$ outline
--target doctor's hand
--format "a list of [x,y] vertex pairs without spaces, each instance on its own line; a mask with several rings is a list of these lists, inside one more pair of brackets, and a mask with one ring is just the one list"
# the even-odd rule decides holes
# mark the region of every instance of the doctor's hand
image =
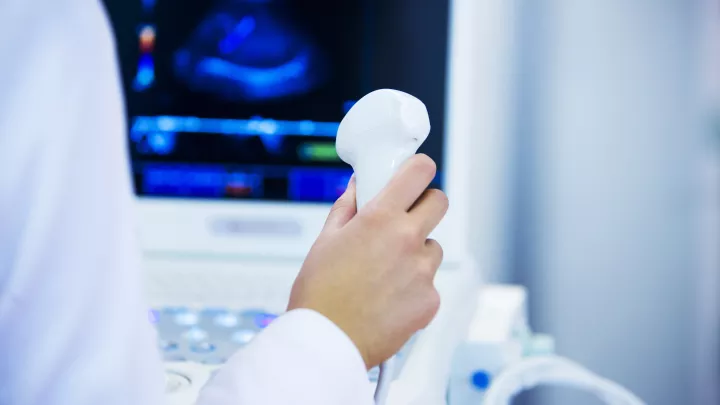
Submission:
[[356,345],[368,368],[372,368],[396,353],[415,332],[427,326],[437,312],[441,300],[433,282],[433,278],[442,260],[443,253],[440,245],[427,237],[445,215],[448,207],[447,197],[439,190],[426,190],[436,172],[436,166],[430,158],[424,155],[416,155],[405,163],[379,195],[356,212],[355,181],[351,180],[346,192],[334,205],[321,233],[311,250],[293,286],[288,309],[308,308],[324,315],[344,331]]

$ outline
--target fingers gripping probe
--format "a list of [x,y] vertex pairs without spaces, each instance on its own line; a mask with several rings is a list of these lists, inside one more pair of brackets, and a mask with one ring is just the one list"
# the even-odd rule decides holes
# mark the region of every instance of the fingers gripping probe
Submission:
[[[383,89],[369,93],[355,104],[346,115],[339,126],[336,141],[336,149],[339,157],[354,168],[357,191],[357,209],[361,208],[384,188],[398,168],[408,159],[415,154],[430,133],[430,123],[426,107],[420,100],[408,94],[395,90]],[[392,358],[380,365],[380,372],[375,393],[375,401],[377,405],[383,405],[387,396],[394,372]]]

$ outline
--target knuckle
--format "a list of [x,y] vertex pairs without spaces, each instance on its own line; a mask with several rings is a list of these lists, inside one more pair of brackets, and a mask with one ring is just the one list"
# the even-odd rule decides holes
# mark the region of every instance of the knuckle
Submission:
[[372,209],[373,214],[381,221],[386,221],[386,222],[390,221],[394,219],[395,215],[391,209],[387,205],[375,204]]
[[414,224],[410,223],[402,224],[396,228],[398,232],[399,236],[403,243],[412,246],[418,244],[418,240],[422,238],[421,232]]
[[436,257],[431,256],[423,259],[421,264],[421,268],[420,270],[422,274],[428,276],[431,281],[438,267],[438,263],[435,258]]
[[444,211],[448,211],[447,210],[449,206],[449,200],[447,196],[443,191],[436,189],[431,189],[433,190],[429,190],[431,194],[431,198],[432,198],[437,201],[438,206],[442,207]]
[[390,225],[393,219],[392,213],[386,208],[382,206],[375,204],[368,204],[364,210],[359,213],[370,226],[375,227],[384,227]]
[[433,285],[435,277],[442,261],[437,255],[433,254],[434,255],[428,255],[420,260],[418,272],[418,276],[426,283]]
[[434,261],[438,266],[440,262],[441,263],[444,257],[444,250],[441,244],[435,240],[429,240],[429,246],[432,257]]
[[445,213],[446,214],[449,207],[449,201],[447,195],[443,191],[436,189],[429,189],[425,191],[416,206],[424,206],[428,210],[434,213],[441,213],[443,217]]
[[433,286],[429,291],[426,297],[425,302],[425,306],[427,318],[428,322],[434,318],[438,311],[441,303],[441,299],[440,295],[437,290]]
[[435,176],[437,169],[436,163],[428,156],[424,154],[417,154],[414,159],[414,163],[416,170],[433,177]]
[[333,213],[342,210],[346,209],[351,207],[351,203],[350,199],[344,196],[339,197],[332,206],[330,211]]

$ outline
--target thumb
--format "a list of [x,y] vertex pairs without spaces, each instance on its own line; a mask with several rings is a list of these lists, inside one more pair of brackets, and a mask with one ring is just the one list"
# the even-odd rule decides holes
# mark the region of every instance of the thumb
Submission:
[[325,224],[324,229],[337,229],[341,228],[351,220],[355,215],[357,211],[356,206],[356,186],[355,175],[353,174],[343,195],[339,197],[332,207]]

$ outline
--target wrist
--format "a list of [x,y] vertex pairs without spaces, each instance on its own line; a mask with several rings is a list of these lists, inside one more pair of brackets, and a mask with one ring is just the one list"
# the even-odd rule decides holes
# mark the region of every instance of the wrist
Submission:
[[364,340],[361,338],[362,334],[357,331],[348,323],[343,321],[343,317],[332,314],[331,311],[324,311],[309,305],[307,306],[300,305],[298,306],[290,306],[287,311],[301,311],[299,310],[309,311],[321,317],[335,327],[351,345],[362,361],[366,370],[369,370],[375,366],[372,361],[372,356],[369,355],[368,345],[364,344]]
[[323,315],[331,322],[339,328],[353,344],[358,353],[362,359],[366,369],[369,370],[375,366],[372,361],[372,357],[370,354],[368,349],[369,345],[365,344],[361,333],[354,331],[352,327],[341,320],[341,318],[336,318],[331,316]]

